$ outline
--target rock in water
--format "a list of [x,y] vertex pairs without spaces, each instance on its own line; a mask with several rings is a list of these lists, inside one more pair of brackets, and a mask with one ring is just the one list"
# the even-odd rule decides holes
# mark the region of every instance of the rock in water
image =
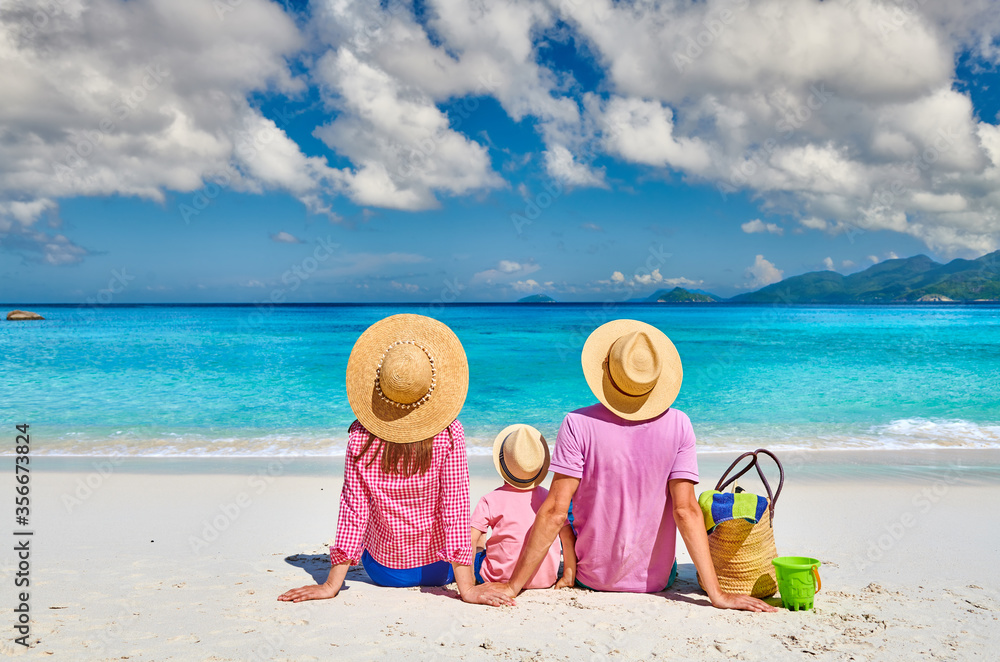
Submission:
[[44,320],[45,318],[38,314],[33,312],[20,310],[15,310],[7,314],[6,320],[11,321],[38,320]]

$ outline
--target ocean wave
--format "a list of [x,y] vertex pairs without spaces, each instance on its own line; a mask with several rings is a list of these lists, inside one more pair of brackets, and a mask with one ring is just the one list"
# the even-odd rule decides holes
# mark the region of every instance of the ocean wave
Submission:
[[[698,447],[700,452],[711,453],[733,452],[763,447],[781,450],[900,450],[939,449],[1000,449],[1000,424],[977,423],[961,419],[904,418],[860,429],[829,431],[810,430],[794,427],[759,427],[744,430],[706,426],[699,434]],[[345,456],[347,439],[307,433],[247,436],[168,433],[157,439],[142,438],[128,431],[115,431],[106,435],[92,436],[77,432],[66,433],[32,448],[33,456],[74,457],[105,456],[169,458],[337,457]],[[466,441],[468,456],[492,456],[493,438],[467,437]]]
[[1000,424],[981,424],[961,419],[906,418],[894,420],[886,424],[871,426],[864,430],[839,431],[835,433],[804,433],[794,430],[775,430],[768,434],[732,435],[709,435],[699,439],[699,450],[705,452],[727,452],[763,446],[788,450],[917,450],[940,449],[1000,449]]

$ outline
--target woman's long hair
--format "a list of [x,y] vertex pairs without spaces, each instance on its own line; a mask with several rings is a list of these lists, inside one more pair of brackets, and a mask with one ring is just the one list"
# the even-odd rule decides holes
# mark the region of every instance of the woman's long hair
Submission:
[[[426,473],[430,469],[433,453],[433,437],[414,443],[398,443],[382,440],[369,432],[368,439],[354,459],[358,462],[372,446],[376,440],[378,444],[365,466],[370,467],[379,458],[381,471],[388,475],[397,475],[405,478]],[[448,427],[449,438],[454,443],[450,427]]]

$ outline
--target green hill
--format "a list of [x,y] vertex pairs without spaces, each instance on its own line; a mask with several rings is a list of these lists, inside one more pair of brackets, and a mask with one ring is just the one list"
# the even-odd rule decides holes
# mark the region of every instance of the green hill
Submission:
[[940,264],[923,255],[885,261],[860,272],[847,276],[831,271],[812,272],[789,278],[756,291],[732,297],[731,302],[774,303],[874,303],[953,300],[957,301],[1000,300],[1000,250],[974,260],[956,259],[946,264]]
[[661,303],[689,303],[693,302],[704,303],[712,303],[720,300],[712,295],[690,291],[677,287],[670,291],[660,290],[650,297],[649,300]]
[[547,295],[543,294],[536,294],[524,297],[518,300],[517,303],[555,303],[556,300]]

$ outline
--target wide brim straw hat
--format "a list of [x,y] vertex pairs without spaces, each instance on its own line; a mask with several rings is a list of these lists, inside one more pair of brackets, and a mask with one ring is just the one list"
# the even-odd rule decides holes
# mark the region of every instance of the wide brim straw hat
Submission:
[[584,345],[581,358],[583,372],[589,387],[600,402],[621,418],[632,421],[642,421],[658,417],[672,405],[680,389],[683,375],[681,359],[674,345],[664,333],[652,325],[637,320],[621,319],[606,323],[592,332]]
[[493,458],[496,469],[507,484],[517,489],[528,490],[540,485],[547,478],[550,461],[550,452],[546,441],[537,429],[527,424],[514,424],[503,429],[495,439],[493,449]]
[[449,426],[457,417],[464,404],[469,384],[468,362],[460,340],[446,324],[428,317],[414,314],[398,314],[383,319],[369,327],[357,340],[349,357],[346,374],[346,391],[351,408],[360,423],[370,432],[382,440],[397,443],[412,443],[433,437]]

